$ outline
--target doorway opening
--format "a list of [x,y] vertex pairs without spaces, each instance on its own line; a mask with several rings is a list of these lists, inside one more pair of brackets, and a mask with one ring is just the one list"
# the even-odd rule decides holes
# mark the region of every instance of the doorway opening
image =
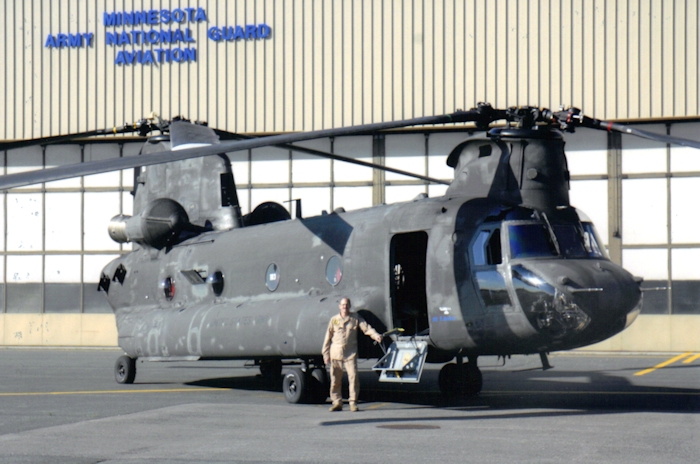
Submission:
[[393,325],[404,329],[404,335],[426,334],[429,327],[427,309],[426,280],[426,261],[428,238],[428,234],[423,231],[398,234],[392,237],[390,246],[391,260],[391,294]]

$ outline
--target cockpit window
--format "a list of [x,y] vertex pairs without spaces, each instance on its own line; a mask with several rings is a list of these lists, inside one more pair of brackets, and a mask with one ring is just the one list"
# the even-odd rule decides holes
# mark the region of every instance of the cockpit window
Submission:
[[607,256],[604,248],[598,237],[597,233],[593,224],[589,222],[582,223],[584,231],[584,244],[589,254],[589,256],[599,258],[606,258]]
[[502,263],[500,229],[493,230],[484,230],[480,231],[476,238],[472,247],[472,253],[474,264],[478,266],[485,265],[497,265]]
[[501,273],[497,270],[496,266],[502,264],[501,228],[490,228],[488,229],[479,231],[473,243],[471,252],[473,261],[476,268],[475,276],[480,295],[486,307],[510,305],[511,303],[506,284],[505,279]]
[[550,257],[558,255],[557,248],[553,242],[547,226],[541,223],[531,223],[527,224],[514,224],[509,226],[509,240],[511,259],[525,258]]
[[573,259],[602,258],[606,257],[592,223],[588,222],[582,223],[553,223],[549,229],[548,224],[537,222],[538,223],[512,224],[508,226],[511,259],[534,258],[560,256]]
[[593,225],[590,223],[583,223],[581,228],[573,224],[553,224],[553,228],[558,242],[561,254],[568,258],[601,258],[605,257],[600,247]]
[[582,234],[582,230],[577,227],[573,224],[553,224],[552,226],[562,255],[571,258],[583,258],[588,257],[588,253],[584,245]]

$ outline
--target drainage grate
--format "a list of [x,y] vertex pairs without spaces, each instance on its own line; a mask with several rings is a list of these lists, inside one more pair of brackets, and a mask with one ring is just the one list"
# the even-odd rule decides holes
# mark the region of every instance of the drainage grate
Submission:
[[435,429],[439,429],[440,427],[435,425],[415,424],[391,424],[387,425],[381,425],[376,427],[379,428],[390,429],[397,430],[414,430]]

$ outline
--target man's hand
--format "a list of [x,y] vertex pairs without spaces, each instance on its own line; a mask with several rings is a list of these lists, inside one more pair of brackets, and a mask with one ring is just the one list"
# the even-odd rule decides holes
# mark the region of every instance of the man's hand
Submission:
[[324,363],[325,365],[329,365],[330,363],[330,357],[328,356],[324,356]]
[[380,334],[376,334],[371,338],[374,338],[372,339],[378,343],[381,343],[383,339],[382,335]]

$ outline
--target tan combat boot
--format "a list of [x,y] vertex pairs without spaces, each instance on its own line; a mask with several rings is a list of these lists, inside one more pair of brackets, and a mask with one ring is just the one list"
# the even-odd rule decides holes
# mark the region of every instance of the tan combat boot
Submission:
[[342,402],[336,402],[330,407],[329,411],[332,412],[338,411],[342,411],[343,406]]
[[351,402],[350,405],[350,411],[353,412],[357,412],[360,410],[355,402]]

